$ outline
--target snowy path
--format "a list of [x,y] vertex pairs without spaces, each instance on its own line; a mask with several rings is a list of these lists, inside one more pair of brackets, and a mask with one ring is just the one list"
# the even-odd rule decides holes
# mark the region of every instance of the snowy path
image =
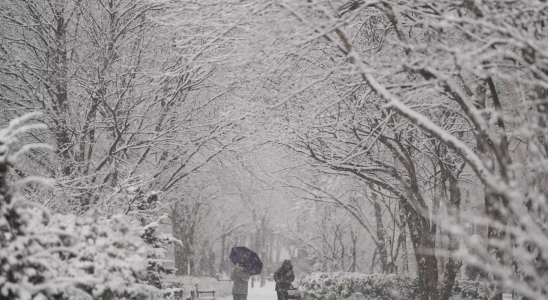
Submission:
[[[276,292],[274,290],[274,282],[267,281],[265,287],[261,288],[257,286],[260,285],[256,282],[254,288],[251,288],[251,284],[249,284],[249,293],[247,299],[250,300],[277,300]],[[232,296],[227,296],[229,297],[220,298],[217,300],[233,300]]]

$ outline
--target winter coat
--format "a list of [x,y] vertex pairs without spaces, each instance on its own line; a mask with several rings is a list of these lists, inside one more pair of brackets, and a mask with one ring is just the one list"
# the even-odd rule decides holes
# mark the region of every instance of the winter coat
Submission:
[[[280,283],[276,283],[276,287],[275,290],[278,291],[284,291],[290,289],[291,285],[291,281],[292,283],[295,279],[295,276],[293,270],[293,268],[290,261],[286,260],[283,264],[282,267],[277,270],[274,274],[274,280],[276,281],[280,281]],[[289,266],[291,268],[287,269],[286,270],[285,266]]]
[[250,276],[245,270],[239,271],[241,272],[232,271],[230,278],[233,282],[232,294],[235,295],[247,295],[248,293],[248,283]]

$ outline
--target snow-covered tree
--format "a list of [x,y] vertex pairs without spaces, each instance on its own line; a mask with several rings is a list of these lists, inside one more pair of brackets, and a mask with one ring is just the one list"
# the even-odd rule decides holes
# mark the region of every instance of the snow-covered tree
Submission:
[[165,17],[173,14],[167,2],[122,0],[98,1],[55,0],[33,0],[27,2],[9,1],[0,3],[1,41],[0,57],[7,68],[3,68],[1,90],[3,116],[8,118],[14,110],[27,111],[42,110],[49,132],[40,136],[30,135],[23,137],[31,142],[43,142],[55,145],[56,156],[41,152],[32,152],[16,170],[21,177],[40,174],[55,178],[59,184],[54,191],[54,200],[45,204],[56,211],[81,213],[93,207],[101,209],[107,215],[122,213],[130,214],[149,192],[168,192],[178,186],[182,180],[204,165],[236,140],[237,135],[229,135],[239,117],[237,113],[230,115],[231,107],[226,94],[233,88],[211,79],[222,53],[212,43],[221,37],[201,19],[186,18],[188,35],[179,35],[176,28],[162,25]]

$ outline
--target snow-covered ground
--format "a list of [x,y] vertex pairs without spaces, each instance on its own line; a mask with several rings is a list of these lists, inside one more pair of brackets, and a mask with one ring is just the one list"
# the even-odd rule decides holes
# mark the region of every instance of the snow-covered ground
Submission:
[[[274,289],[275,285],[274,282],[267,281],[265,287],[261,288],[260,288],[258,283],[255,283],[255,287],[251,289],[251,283],[249,283],[249,293],[247,299],[250,300],[276,300],[277,298],[276,293]],[[218,300],[233,300],[232,296],[228,296],[223,298],[219,298]]]
[[[274,282],[267,281],[265,287],[261,288],[259,287],[257,281],[254,288],[251,288],[251,283],[249,283],[249,289],[248,300],[277,300],[276,292],[274,290],[274,286],[275,286]],[[503,294],[503,300],[512,300],[511,294]],[[227,297],[218,298],[218,300],[231,300],[234,298],[231,296],[225,296]]]

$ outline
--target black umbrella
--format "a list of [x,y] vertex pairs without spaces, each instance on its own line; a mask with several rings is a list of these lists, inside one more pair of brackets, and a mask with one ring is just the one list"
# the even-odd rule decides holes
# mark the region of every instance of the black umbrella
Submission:
[[245,265],[245,271],[251,275],[259,275],[262,270],[263,264],[258,255],[253,251],[245,247],[233,247],[230,254],[230,260],[235,264],[241,264]]

